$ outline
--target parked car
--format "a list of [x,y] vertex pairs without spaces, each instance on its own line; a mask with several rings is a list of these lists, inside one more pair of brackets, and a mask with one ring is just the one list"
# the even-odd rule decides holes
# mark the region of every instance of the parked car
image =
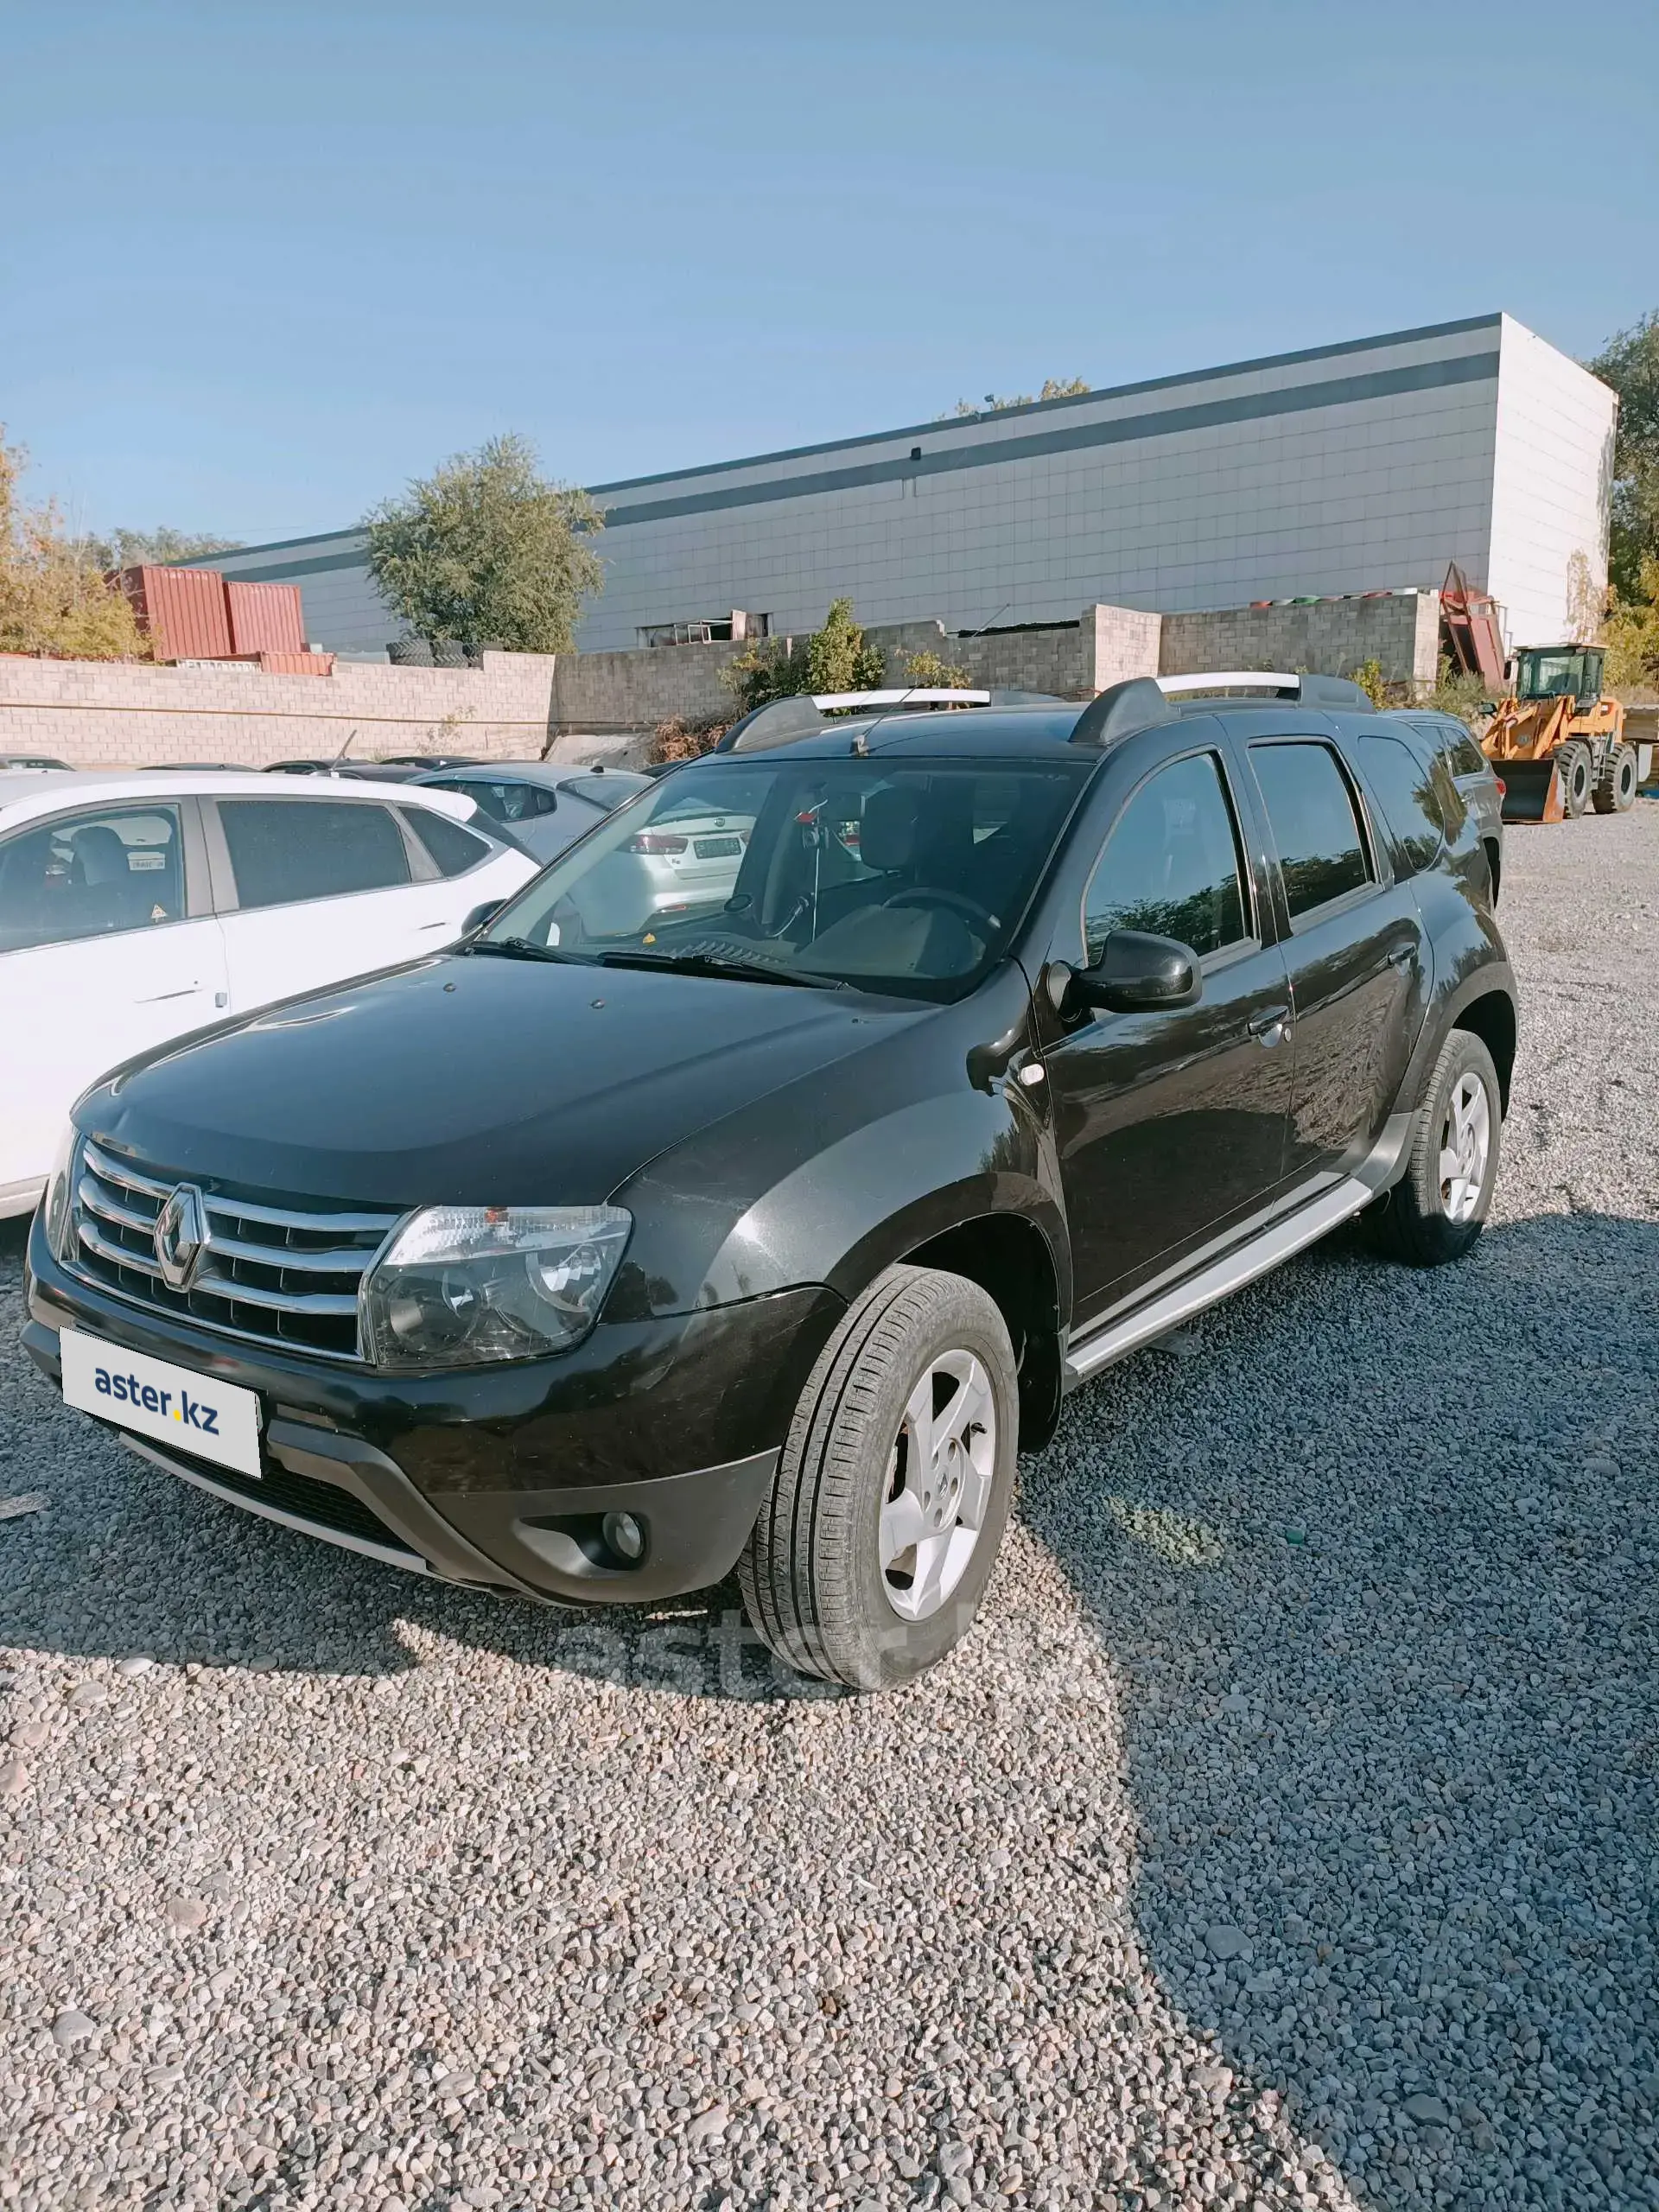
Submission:
[[[28,1350],[72,1405],[106,1421],[153,1462],[221,1498],[396,1565],[562,1601],[656,1603],[738,1573],[754,1630],[793,1668],[864,1688],[913,1677],[958,1641],[986,1589],[1009,1508],[1016,1451],[1046,1444],[1066,1391],[1362,1212],[1387,1250],[1422,1267],[1458,1259],[1482,1233],[1517,1040],[1516,1000],[1475,823],[1440,760],[1419,771],[1406,735],[1351,685],[1306,677],[1286,698],[1173,700],[1141,678],[1088,705],[858,717],[777,746],[689,762],[619,810],[452,951],[137,1060],[79,1102],[29,1243]],[[742,823],[736,877],[721,905],[619,925],[615,866],[646,834]]]
[[392,963],[453,939],[473,909],[501,900],[534,874],[535,862],[499,838],[467,801],[451,794],[359,785],[283,788],[253,772],[143,772],[0,776],[0,1216],[29,1211],[39,1198],[64,1117],[77,1094],[107,1066],[209,1023]]
[[552,940],[578,950],[588,939],[625,938],[649,929],[655,920],[679,922],[697,915],[717,915],[734,893],[754,820],[748,786],[741,777],[726,779],[723,805],[710,810],[705,784],[654,779],[642,775],[630,779],[630,798],[640,789],[655,791],[656,801],[632,833],[608,842],[604,864],[587,883],[581,899],[560,910]]
[[48,756],[16,755],[0,755],[0,773],[10,772],[70,772],[70,764]]
[[639,791],[648,788],[650,779],[629,771],[550,764],[505,762],[450,767],[419,779],[424,786],[451,791],[473,800],[481,813],[543,862],[551,860]]
[[268,765],[262,772],[270,774],[327,777],[388,783],[412,782],[425,772],[424,767],[401,763],[348,760],[296,759]]
[[1421,710],[1391,710],[1390,718],[1402,725],[1423,767],[1438,757],[1473,816],[1491,873],[1494,902],[1501,888],[1503,842],[1503,804],[1505,785],[1465,723],[1451,715]]

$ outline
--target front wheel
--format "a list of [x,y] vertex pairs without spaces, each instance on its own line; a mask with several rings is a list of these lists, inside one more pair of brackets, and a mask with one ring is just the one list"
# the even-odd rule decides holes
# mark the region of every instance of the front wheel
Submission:
[[1589,747],[1575,738],[1562,744],[1555,758],[1563,812],[1567,820],[1581,817],[1592,798],[1592,765]]
[[1019,1391],[1008,1332],[996,1305],[980,1287],[953,1274],[902,1266],[888,1268],[852,1306],[813,1370],[797,1408],[773,1486],[738,1568],[747,1610],[757,1632],[795,1670],[865,1690],[888,1688],[914,1678],[944,1657],[970,1626],[999,1550],[1014,1487]]
[[1390,1255],[1416,1267],[1433,1268],[1462,1257],[1479,1238],[1487,1215],[1497,1172],[1503,1099],[1497,1071],[1485,1045],[1471,1033],[1454,1029],[1443,1046],[1418,1116],[1407,1170],[1374,1218],[1378,1241]]

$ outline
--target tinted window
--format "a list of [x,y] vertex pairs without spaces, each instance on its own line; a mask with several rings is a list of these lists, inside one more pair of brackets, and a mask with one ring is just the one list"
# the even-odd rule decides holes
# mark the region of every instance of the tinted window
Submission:
[[410,880],[407,855],[398,826],[387,808],[369,803],[314,800],[297,797],[284,800],[221,800],[219,812],[242,908],[256,908],[398,886]]
[[1363,834],[1348,782],[1331,749],[1320,743],[1286,742],[1252,746],[1251,755],[1281,861],[1289,912],[1293,919],[1366,883],[1370,878]]
[[1107,935],[1120,928],[1142,931],[1177,939],[1204,956],[1247,936],[1236,839],[1230,809],[1216,757],[1206,753],[1177,762],[1156,772],[1133,797],[1108,837],[1084,899],[1084,935],[1090,963],[1099,958]]
[[473,799],[482,812],[496,822],[510,824],[530,820],[556,811],[556,798],[553,789],[514,779],[469,778],[448,779],[435,787],[451,791]]
[[416,836],[444,878],[454,877],[466,872],[486,856],[490,849],[485,841],[471,830],[436,810],[410,806],[406,817]]
[[1432,766],[1421,760],[1400,740],[1387,736],[1366,736],[1360,747],[1360,764],[1370,788],[1395,839],[1404,850],[1407,874],[1432,865],[1442,847],[1444,827],[1440,793]]
[[1464,735],[1454,740],[1447,750],[1446,756],[1452,775],[1479,774],[1489,764],[1478,744],[1471,735]]
[[184,913],[182,845],[178,810],[171,806],[98,810],[66,817],[17,835],[0,847],[0,951],[149,927],[180,918]]

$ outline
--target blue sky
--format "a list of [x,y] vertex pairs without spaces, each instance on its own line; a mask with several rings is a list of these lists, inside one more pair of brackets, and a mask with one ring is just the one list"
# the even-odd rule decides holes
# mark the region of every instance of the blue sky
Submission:
[[505,428],[528,432],[558,478],[591,483],[931,418],[956,402],[1078,373],[1097,386],[1502,308],[1578,354],[1659,304],[1659,10],[1651,0],[1508,1],[1502,9],[1301,0],[905,4],[701,10],[619,0],[602,8],[393,0],[239,5],[64,0],[5,10],[6,214],[0,226],[0,420],[33,454],[32,490],[56,494],[80,527],[171,524],[257,541],[343,525],[438,459]]

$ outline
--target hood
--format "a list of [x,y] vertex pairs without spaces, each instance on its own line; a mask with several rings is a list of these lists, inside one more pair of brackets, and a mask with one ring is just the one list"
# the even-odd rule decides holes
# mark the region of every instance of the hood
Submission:
[[91,1094],[76,1117],[83,1128],[141,1162],[257,1191],[392,1204],[597,1204],[659,1153],[730,1112],[926,1017],[936,1009],[879,1003],[856,995],[701,977],[452,955],[259,1012],[147,1058]]

